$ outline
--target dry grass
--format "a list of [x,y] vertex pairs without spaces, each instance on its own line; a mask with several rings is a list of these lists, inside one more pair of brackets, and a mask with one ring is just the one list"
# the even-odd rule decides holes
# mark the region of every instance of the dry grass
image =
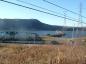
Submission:
[[74,46],[60,45],[8,45],[6,46],[1,46],[0,49],[0,64],[86,64],[86,47],[84,46]]

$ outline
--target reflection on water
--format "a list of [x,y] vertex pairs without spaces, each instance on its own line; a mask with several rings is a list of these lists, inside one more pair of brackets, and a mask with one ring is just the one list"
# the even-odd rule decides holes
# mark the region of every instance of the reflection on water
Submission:
[[[19,37],[26,37],[32,33],[35,33],[39,35],[40,36],[44,36],[49,34],[52,35],[56,34],[56,31],[18,31],[18,33],[14,36]],[[86,31],[77,31],[79,32],[73,31],[75,32],[69,31],[64,31],[65,35],[66,36],[62,36],[66,38],[77,37],[81,37],[86,36]],[[0,37],[8,35],[6,33],[6,32],[1,31],[0,33]]]

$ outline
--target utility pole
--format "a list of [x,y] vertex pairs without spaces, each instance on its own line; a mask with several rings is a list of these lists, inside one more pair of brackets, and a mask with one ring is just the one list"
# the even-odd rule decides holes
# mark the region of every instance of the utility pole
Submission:
[[[77,32],[76,34],[77,34],[77,37],[80,37],[81,33],[82,33],[82,30],[79,30],[79,28],[78,27],[80,26],[81,28],[82,29],[82,3],[80,2],[80,4],[79,4],[79,17],[78,20],[80,21],[78,23],[76,32]],[[81,25],[81,26],[80,25]]]
[[74,32],[75,34],[75,23],[72,30],[72,41],[74,38],[74,34],[75,36]]
[[79,27],[81,27],[80,34],[81,32],[80,36],[82,37],[83,30],[82,19],[82,2],[80,2],[80,9],[79,14],[80,12],[79,17],[79,21],[81,26]]
[[81,36],[84,36],[82,35],[83,33],[83,25],[82,21],[83,23],[82,16],[82,2],[80,2],[80,16],[81,28]]
[[64,11],[64,29],[66,26],[66,15],[67,17],[66,11]]
[[[66,11],[64,11],[64,20],[63,25],[62,32],[65,32],[66,26],[66,18],[67,14],[66,16]],[[62,35],[62,37],[63,37],[63,36]]]

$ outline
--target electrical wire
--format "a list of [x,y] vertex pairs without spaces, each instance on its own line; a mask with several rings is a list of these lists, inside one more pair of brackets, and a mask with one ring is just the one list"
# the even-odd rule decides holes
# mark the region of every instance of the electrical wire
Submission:
[[[67,9],[63,7],[53,3],[46,0],[42,0],[45,2],[55,6],[65,10],[70,12],[74,14],[80,15],[80,14],[77,13]],[[86,17],[81,15],[81,16],[81,17],[86,18]]]
[[[59,13],[56,12],[45,8],[32,4],[21,0],[15,0],[21,2],[22,2],[22,3],[31,5],[39,8],[45,10],[52,12],[56,14],[56,13],[59,14]],[[68,16],[65,17],[73,19],[75,19]],[[60,14],[62,15],[63,15],[65,14]]]
[[57,12],[44,8],[31,3],[20,0],[15,0],[26,4],[28,4],[34,6],[38,8],[43,9],[54,13],[58,13]]
[[[47,12],[33,8],[29,7],[19,4],[8,1],[4,0],[0,0],[1,1],[11,4],[25,8],[29,9],[43,13],[51,15],[57,17],[64,18],[66,17],[61,16],[57,15]],[[79,22],[80,21],[76,21],[75,19],[65,18],[67,19],[73,21]],[[82,22],[80,23],[82,23],[86,24],[86,23]]]

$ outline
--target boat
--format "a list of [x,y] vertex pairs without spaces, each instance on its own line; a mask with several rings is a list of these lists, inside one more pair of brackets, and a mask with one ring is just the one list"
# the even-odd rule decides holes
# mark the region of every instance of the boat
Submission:
[[65,36],[65,33],[62,31],[56,31],[56,34],[50,36],[55,37],[60,37]]

